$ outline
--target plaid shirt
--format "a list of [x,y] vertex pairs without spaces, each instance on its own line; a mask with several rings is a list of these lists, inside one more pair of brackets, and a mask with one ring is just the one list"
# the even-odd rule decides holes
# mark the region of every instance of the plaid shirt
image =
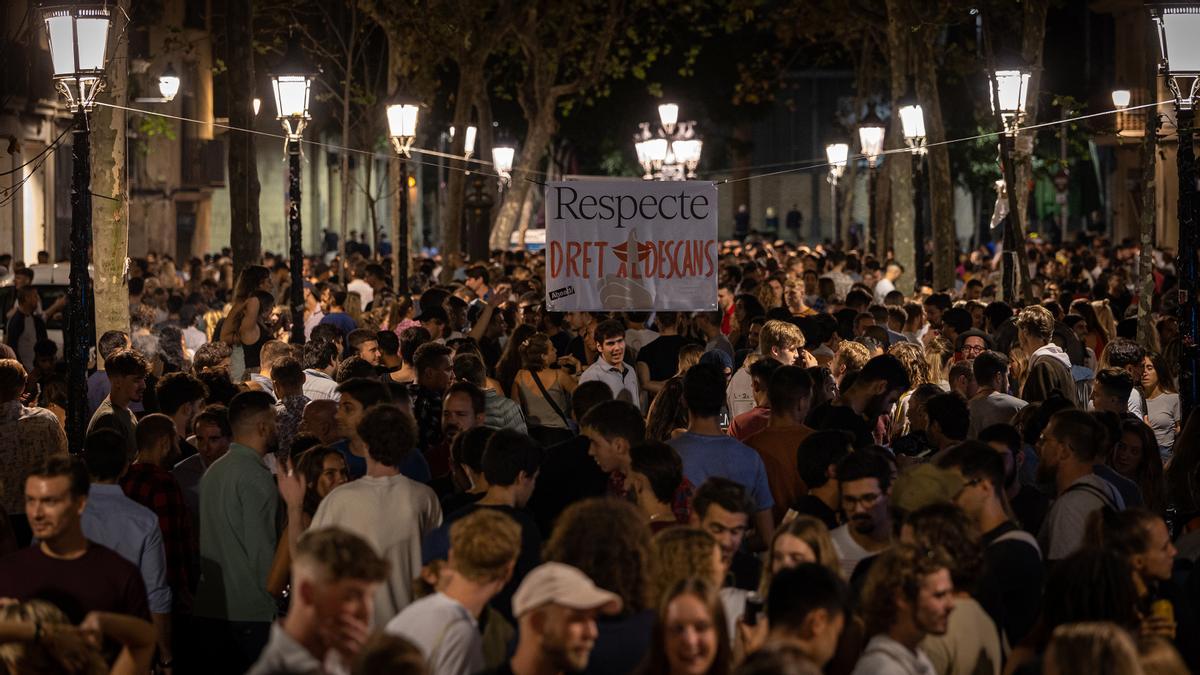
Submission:
[[[409,385],[408,389],[412,404],[413,414],[418,427],[418,448],[425,453],[431,452],[441,443],[443,435],[442,428],[442,394],[414,383]],[[439,474],[437,469],[430,462],[435,476],[445,474]]]
[[180,486],[172,474],[156,465],[140,461],[131,464],[121,481],[121,488],[129,498],[150,509],[158,516],[166,557],[168,583],[178,596],[188,595],[198,579],[194,565],[198,557],[198,544]]
[[[691,503],[695,488],[687,478],[683,477],[681,482],[674,492],[671,507],[673,513],[679,523],[685,524],[689,521],[691,513]],[[626,475],[619,471],[613,471],[610,475],[608,490],[610,495],[617,496],[634,501],[634,495],[632,490],[627,488],[625,484]]]

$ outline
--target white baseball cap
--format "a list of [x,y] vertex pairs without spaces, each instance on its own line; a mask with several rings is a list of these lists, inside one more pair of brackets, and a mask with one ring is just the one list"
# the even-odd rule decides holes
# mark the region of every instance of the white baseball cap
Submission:
[[518,618],[529,611],[547,604],[555,604],[574,609],[597,609],[606,614],[615,614],[621,610],[622,600],[618,595],[597,587],[587,575],[573,566],[549,561],[537,567],[527,574],[512,598],[513,615]]

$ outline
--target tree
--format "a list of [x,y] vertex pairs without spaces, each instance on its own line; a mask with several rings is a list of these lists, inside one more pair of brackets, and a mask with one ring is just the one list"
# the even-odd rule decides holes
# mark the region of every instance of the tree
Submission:
[[[887,163],[892,196],[890,221],[893,235],[895,257],[905,271],[899,281],[898,288],[907,295],[912,293],[913,280],[916,276],[915,233],[915,214],[914,205],[910,195],[914,195],[912,163],[907,156],[896,154],[890,157]],[[907,0],[887,0],[888,21],[887,26],[887,41],[890,65],[890,89],[893,111],[897,110],[896,102],[908,93],[911,31],[905,29],[910,24],[907,9]],[[891,125],[889,146],[896,148],[903,147],[903,130],[898,114],[891,115]]]
[[[127,112],[123,109],[99,105],[91,115],[91,143],[93,156],[91,176],[92,206],[93,249],[92,254],[96,331],[98,336],[109,330],[129,331],[130,319],[125,267],[128,254],[128,214],[125,201],[127,184],[126,159]],[[116,39],[109,42],[113,50],[106,73],[108,96],[115,106],[128,106],[128,39]],[[113,36],[124,36],[128,22],[129,0],[121,0],[113,14]]]
[[[255,135],[251,133],[234,131],[229,134],[228,163],[228,189],[230,197],[230,233],[235,275],[239,274],[246,266],[258,263],[262,256],[259,211],[260,184],[257,173]],[[255,91],[255,75],[253,41],[254,4],[247,0],[228,0],[225,4],[224,34],[227,70],[225,80],[230,126],[236,129],[253,129],[254,119],[251,98],[245,93]]]

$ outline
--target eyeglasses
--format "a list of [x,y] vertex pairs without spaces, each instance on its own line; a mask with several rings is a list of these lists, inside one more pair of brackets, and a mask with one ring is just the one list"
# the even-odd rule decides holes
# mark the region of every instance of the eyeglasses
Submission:
[[861,505],[863,509],[868,509],[874,506],[882,496],[880,493],[869,493],[858,497],[846,495],[842,496],[843,509],[847,511],[853,511],[857,505]]
[[979,354],[986,351],[986,347],[978,345],[965,345],[962,349],[963,353]]

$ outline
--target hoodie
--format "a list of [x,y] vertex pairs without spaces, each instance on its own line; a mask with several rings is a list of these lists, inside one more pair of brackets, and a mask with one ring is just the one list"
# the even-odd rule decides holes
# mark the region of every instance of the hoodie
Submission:
[[1072,375],[1070,358],[1061,348],[1051,342],[1034,351],[1030,357],[1028,373],[1022,391],[1021,398],[1030,403],[1045,401],[1056,391],[1075,406],[1080,407],[1074,379]]

